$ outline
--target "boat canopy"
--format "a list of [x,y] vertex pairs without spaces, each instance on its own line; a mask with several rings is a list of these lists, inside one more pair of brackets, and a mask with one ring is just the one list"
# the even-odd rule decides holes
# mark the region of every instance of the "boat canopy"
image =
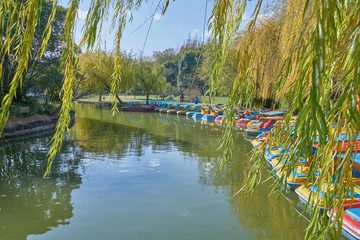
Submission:
[[267,116],[269,117],[274,116],[282,116],[286,114],[286,111],[272,111],[268,112],[260,113],[260,115],[264,117]]

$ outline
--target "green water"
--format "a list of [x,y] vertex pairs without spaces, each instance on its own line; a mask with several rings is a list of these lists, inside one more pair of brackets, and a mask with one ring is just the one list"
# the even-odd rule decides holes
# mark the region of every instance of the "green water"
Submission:
[[[236,147],[233,160],[220,172],[220,162],[221,151],[217,150],[221,138],[222,130],[216,127],[196,123],[183,117],[169,116],[156,113],[120,113],[114,117],[108,109],[93,105],[75,104],[76,123],[67,134],[62,153],[55,159],[49,179],[41,179],[46,166],[46,156],[51,136],[44,136],[11,143],[11,151],[3,142],[3,159],[1,163],[0,200],[0,239],[87,239],[161,240],[170,239],[303,239],[307,221],[296,212],[295,208],[298,203],[295,193],[288,193],[287,198],[276,194],[269,196],[272,180],[265,183],[244,203],[244,194],[233,195],[243,186],[250,164],[248,160],[252,145],[240,135],[235,138]],[[270,176],[264,169],[263,171],[264,180]]]

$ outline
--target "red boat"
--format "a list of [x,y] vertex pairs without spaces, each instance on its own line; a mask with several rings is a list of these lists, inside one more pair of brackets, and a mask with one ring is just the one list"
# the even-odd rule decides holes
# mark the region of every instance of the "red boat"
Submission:
[[155,110],[155,106],[156,104],[155,103],[150,106],[136,106],[136,105],[134,106],[132,102],[129,106],[123,107],[121,108],[123,112],[124,111],[139,112],[152,112]]
[[[360,140],[356,140],[356,143],[350,142],[346,140],[343,143],[339,141],[334,143],[334,149],[339,149],[340,151],[340,147],[342,147],[341,152],[344,153],[346,152],[348,148],[352,148],[353,150],[353,152],[359,152],[360,150]],[[318,143],[314,143],[313,147],[318,148]]]
[[[343,223],[342,228],[342,233],[346,236],[351,239],[360,239],[360,202],[358,201],[354,201],[351,205],[351,202],[345,204],[344,207]],[[328,211],[328,216],[332,218],[334,221],[337,211],[337,209],[333,210]]]
[[247,127],[247,125],[251,120],[244,118],[239,119],[236,123],[236,126],[241,129],[246,129]]

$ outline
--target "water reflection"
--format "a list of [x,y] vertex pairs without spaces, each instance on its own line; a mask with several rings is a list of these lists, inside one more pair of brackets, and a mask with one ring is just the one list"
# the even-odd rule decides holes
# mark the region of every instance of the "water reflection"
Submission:
[[[221,153],[218,149],[221,138],[221,134],[224,130],[215,124],[198,122],[182,117],[161,114],[123,113],[113,116],[110,111],[102,111],[103,116],[99,117],[100,109],[85,105],[77,105],[77,111],[83,116],[87,116],[79,123],[85,125],[83,133],[79,128],[76,133],[78,137],[82,135],[87,136],[79,140],[82,146],[91,145],[90,138],[95,138],[94,144],[101,143],[97,146],[87,146],[87,150],[102,148],[101,152],[112,152],[121,156],[135,151],[140,157],[144,152],[145,146],[151,146],[154,152],[173,151],[174,147],[188,159],[196,159],[198,164],[199,184],[211,191],[225,193],[228,197],[229,208],[236,222],[249,231],[249,239],[303,239],[307,222],[293,209],[297,202],[294,193],[289,193],[294,202],[276,194],[269,196],[272,180],[261,185],[258,191],[244,203],[244,194],[235,194],[245,184],[247,173],[250,167],[249,156],[253,146],[240,135],[235,138],[235,150],[233,160],[227,163],[221,171]],[[263,169],[263,180],[271,176]],[[158,165],[160,161],[155,161],[149,164]],[[101,137],[106,133],[106,138]]]
[[48,180],[43,179],[42,176],[46,168],[46,158],[50,137],[37,138],[29,139],[23,142],[18,142],[12,143],[10,148],[3,143],[3,158],[0,173],[0,233],[1,239],[26,239],[29,234],[42,234],[60,225],[65,225],[69,224],[69,220],[73,215],[73,207],[71,201],[71,194],[73,190],[78,188],[81,183],[81,177],[78,171],[80,157],[73,144],[67,140],[63,147],[63,153],[58,156],[54,161],[51,173]]
[[[75,104],[76,124],[70,130],[63,147],[63,151],[55,161],[49,179],[43,180],[42,176],[46,166],[46,156],[50,137],[41,137],[19,142],[12,143],[13,156],[5,146],[0,175],[0,239],[25,239],[30,235],[40,235],[33,239],[54,239],[54,235],[48,236],[56,230],[59,235],[58,239],[63,239],[69,236],[75,239],[118,239],[120,235],[125,239],[167,239],[302,239],[307,222],[294,211],[294,203],[276,195],[269,196],[271,181],[261,185],[258,191],[244,204],[244,194],[233,195],[244,185],[250,164],[248,158],[253,146],[241,136],[235,137],[235,150],[233,159],[221,170],[221,153],[218,149],[224,129],[212,124],[206,124],[181,117],[147,113],[120,113],[113,116],[109,108],[91,105]],[[65,230],[60,225],[68,225],[73,227]],[[84,225],[91,229],[87,232],[82,231]],[[270,175],[264,170],[263,179]],[[72,191],[80,187],[76,194]]]

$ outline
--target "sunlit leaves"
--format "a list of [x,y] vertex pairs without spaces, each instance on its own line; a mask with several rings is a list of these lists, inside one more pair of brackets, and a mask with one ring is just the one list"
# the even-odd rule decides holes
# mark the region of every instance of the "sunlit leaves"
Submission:
[[[322,189],[325,193],[325,211],[338,205],[339,211],[336,222],[340,224],[343,209],[342,205],[345,201],[348,191],[352,189],[351,166],[352,149],[347,151],[342,159],[338,158],[336,169],[334,163],[334,157],[339,154],[340,147],[334,149],[341,133],[346,131],[350,146],[355,143],[355,135],[359,130],[359,112],[357,108],[357,96],[359,92],[358,24],[360,20],[359,15],[360,6],[358,1],[311,0],[297,1],[281,1],[280,10],[267,19],[258,19],[259,22],[251,21],[248,28],[239,34],[237,38],[238,48],[238,76],[235,80],[229,106],[234,106],[238,103],[247,104],[248,100],[258,96],[265,98],[275,97],[281,101],[290,103],[288,114],[285,119],[283,126],[273,130],[274,137],[268,139],[269,146],[276,146],[281,136],[284,146],[291,150],[283,159],[291,165],[283,172],[287,174],[293,170],[298,159],[298,154],[302,154],[307,160],[311,162],[307,184],[315,184],[319,190],[315,195]],[[331,228],[335,226],[328,218],[326,214],[320,216],[313,197],[309,206],[312,212],[312,217],[307,233],[307,238],[318,237],[327,237]],[[248,192],[252,191],[260,181],[259,169],[261,165],[261,150],[254,154],[254,164],[248,179]],[[291,117],[295,113],[299,116],[293,129],[294,137],[286,139],[282,137],[289,133]],[[318,142],[318,149],[313,157],[311,149],[315,142]],[[333,173],[336,173],[337,184],[332,187]],[[319,177],[315,178],[315,174],[318,169],[322,169]],[[220,44],[227,46],[226,42],[217,37]],[[339,237],[339,229],[333,228],[335,234]],[[228,19],[223,26],[234,20]],[[255,15],[259,15],[260,11],[256,11]],[[232,141],[225,137],[226,142]],[[341,172],[334,170],[341,168]]]

